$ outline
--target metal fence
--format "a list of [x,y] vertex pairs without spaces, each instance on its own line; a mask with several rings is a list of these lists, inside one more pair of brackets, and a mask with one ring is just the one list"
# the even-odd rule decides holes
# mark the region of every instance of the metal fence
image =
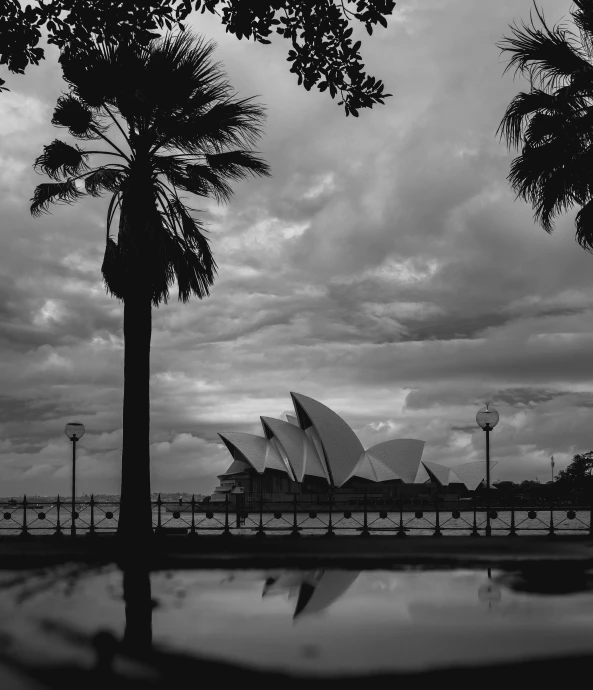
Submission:
[[[195,500],[162,501],[160,496],[152,504],[153,528],[156,534],[220,535],[253,534],[259,537],[277,533],[292,537],[319,534],[329,537],[341,534],[357,534],[365,538],[380,533],[402,538],[410,534],[426,536],[479,536],[488,534],[515,536],[531,533],[547,534],[553,536],[560,534],[579,534],[593,536],[593,507],[555,505],[552,500],[548,506],[528,508],[513,505],[491,509],[489,513],[475,502],[462,508],[446,509],[436,496],[428,510],[411,507],[402,500],[384,501],[380,510],[365,496],[361,505],[346,509],[336,507],[335,498],[330,495],[322,509],[312,509],[311,499],[295,493],[292,500],[269,503],[264,500],[252,500],[249,508],[233,505],[227,496],[224,503],[202,503]],[[71,500],[29,501],[25,498],[19,501],[11,499],[0,508],[0,534],[26,536],[36,534],[68,535],[113,533],[117,530],[120,505],[116,502],[97,501],[92,496],[89,501],[76,500],[73,513]]]

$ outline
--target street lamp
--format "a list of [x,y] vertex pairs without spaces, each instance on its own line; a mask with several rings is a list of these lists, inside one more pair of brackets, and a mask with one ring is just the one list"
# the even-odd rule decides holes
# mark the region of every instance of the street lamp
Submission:
[[490,403],[486,403],[485,407],[479,410],[476,416],[476,422],[486,433],[486,470],[487,492],[487,515],[486,536],[491,537],[490,514],[490,453],[489,434],[497,424],[499,420],[499,415],[496,409]]
[[80,422],[74,420],[67,423],[65,427],[65,433],[72,442],[72,447],[73,451],[72,458],[72,487],[71,510],[71,536],[76,537],[75,516],[75,501],[76,479],[76,442],[85,434],[85,426]]

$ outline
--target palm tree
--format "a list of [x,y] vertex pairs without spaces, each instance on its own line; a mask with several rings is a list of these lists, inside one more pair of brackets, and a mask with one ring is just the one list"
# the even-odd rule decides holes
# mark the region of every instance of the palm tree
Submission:
[[591,163],[593,159],[593,9],[590,0],[574,0],[575,7],[571,12],[579,34],[560,24],[548,28],[542,10],[535,8],[541,27],[537,28],[530,14],[530,25],[511,26],[512,36],[504,38],[498,47],[512,55],[505,72],[512,67],[530,79],[529,93],[521,92],[511,101],[497,130],[511,148],[522,146],[522,154],[512,161],[508,178],[518,197],[530,202],[535,212],[534,219],[549,233],[554,230],[554,217],[576,205],[580,207],[575,220],[577,242],[588,251],[593,251],[593,179]]
[[[210,61],[215,45],[185,32],[174,36],[169,34],[145,47],[135,45],[97,46],[84,54],[64,54],[60,61],[70,92],[59,98],[51,123],[64,128],[77,140],[100,142],[105,146],[90,151],[58,140],[48,144],[34,166],[55,181],[36,186],[30,210],[35,217],[48,210],[51,203],[72,203],[87,194],[96,197],[107,191],[111,196],[106,215],[106,243],[102,272],[108,293],[124,302],[124,382],[121,505],[118,534],[135,542],[152,536],[149,439],[150,419],[149,392],[152,307],[167,302],[170,287],[177,281],[179,301],[187,302],[192,294],[201,299],[208,295],[217,269],[203,225],[181,197],[181,191],[226,202],[232,194],[228,181],[252,175],[270,175],[268,165],[249,148],[261,134],[265,108],[234,95],[218,63]],[[117,241],[109,234],[119,214]],[[91,156],[107,161],[90,167]]]

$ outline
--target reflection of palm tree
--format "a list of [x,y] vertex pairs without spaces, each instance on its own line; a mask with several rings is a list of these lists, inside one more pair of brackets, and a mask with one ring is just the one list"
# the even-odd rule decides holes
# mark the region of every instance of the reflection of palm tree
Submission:
[[152,613],[153,603],[151,593],[150,573],[147,567],[141,565],[135,566],[126,565],[123,570],[123,595],[125,603],[126,626],[123,641],[123,649],[132,656],[143,656],[150,651],[152,644]]

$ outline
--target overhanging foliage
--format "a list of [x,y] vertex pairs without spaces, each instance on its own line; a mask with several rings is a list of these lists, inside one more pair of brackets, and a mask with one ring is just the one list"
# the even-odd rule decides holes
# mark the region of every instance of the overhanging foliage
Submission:
[[217,15],[226,29],[240,40],[245,38],[266,44],[270,43],[269,37],[275,33],[290,41],[292,46],[287,59],[291,64],[290,71],[297,75],[299,83],[309,90],[316,85],[320,91],[327,91],[333,99],[338,95],[347,115],[358,116],[358,109],[372,107],[391,95],[384,93],[383,82],[365,73],[360,52],[361,41],[353,42],[351,21],[361,21],[370,36],[377,24],[387,28],[386,17],[392,14],[396,3],[392,0],[192,0],[102,0],[96,3],[85,0],[51,0],[22,8],[19,0],[5,0],[5,8],[0,15],[0,64],[6,64],[11,72],[22,73],[29,64],[38,64],[45,56],[40,44],[42,27],[48,32],[48,42],[64,51],[84,49],[98,43],[112,43],[134,41],[146,45],[162,30],[183,27],[182,22],[194,12],[209,12]]

